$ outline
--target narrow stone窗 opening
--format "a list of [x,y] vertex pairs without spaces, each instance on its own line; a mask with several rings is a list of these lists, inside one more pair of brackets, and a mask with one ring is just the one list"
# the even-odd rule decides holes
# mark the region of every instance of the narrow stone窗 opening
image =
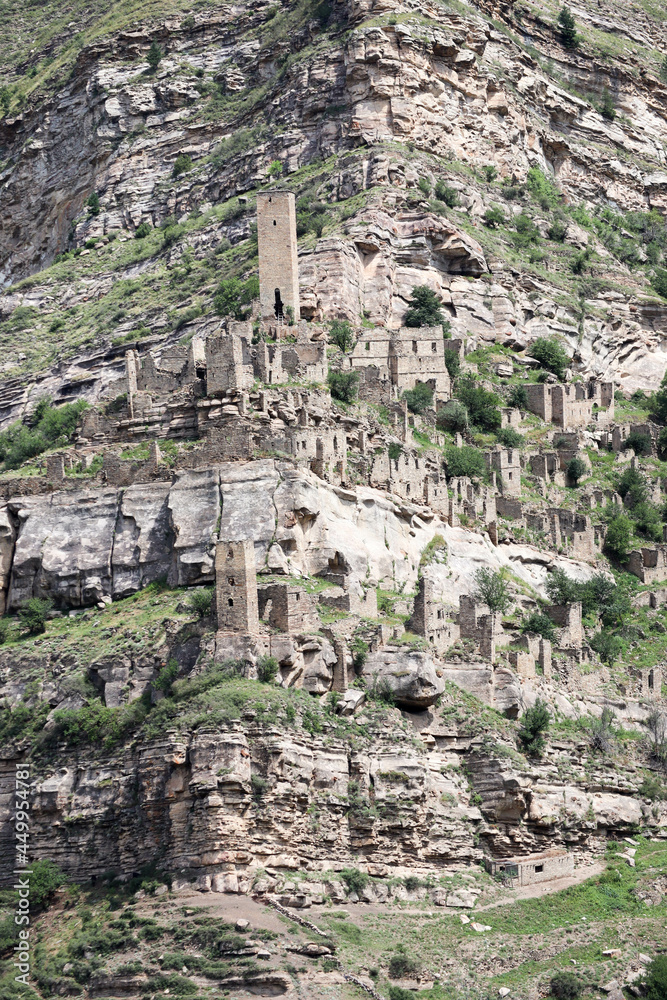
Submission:
[[229,597],[228,601],[228,605],[231,607],[233,607],[234,603],[233,599]]
[[275,312],[276,318],[283,318],[283,305],[279,288],[275,288]]

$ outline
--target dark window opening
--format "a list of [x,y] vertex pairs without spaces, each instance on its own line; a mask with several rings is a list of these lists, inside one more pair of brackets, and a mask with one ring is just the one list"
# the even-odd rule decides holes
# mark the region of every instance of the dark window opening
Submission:
[[275,291],[275,306],[274,306],[276,318],[282,319],[283,315],[283,305],[279,288],[276,288]]
[[412,351],[415,353],[417,353],[418,348],[417,343],[417,341],[412,341]]
[[229,585],[231,586],[235,586],[235,578],[233,577],[229,577],[228,580]]
[[229,597],[228,601],[228,605],[231,607],[233,607],[234,603],[233,599]]
[[543,872],[544,868],[543,864],[539,864],[541,865],[535,865],[535,873],[539,873]]
[[273,225],[275,226],[277,225],[276,220],[273,220]]

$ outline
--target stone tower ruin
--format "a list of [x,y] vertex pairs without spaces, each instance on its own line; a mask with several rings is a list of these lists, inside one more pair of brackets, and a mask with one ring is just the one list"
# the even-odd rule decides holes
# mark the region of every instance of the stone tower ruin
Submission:
[[286,307],[293,309],[295,322],[300,320],[295,200],[293,192],[269,191],[257,195],[257,218],[261,317],[266,319],[287,318]]
[[216,603],[218,630],[251,635],[259,635],[259,618],[254,545],[250,539],[240,541],[219,541],[216,548],[215,569]]

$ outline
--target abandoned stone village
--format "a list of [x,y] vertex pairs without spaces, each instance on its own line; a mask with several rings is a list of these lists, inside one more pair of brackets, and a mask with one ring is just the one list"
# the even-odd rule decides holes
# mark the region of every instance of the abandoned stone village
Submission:
[[[497,824],[487,828],[483,851],[455,824],[445,842],[417,830],[420,865],[485,857],[488,870],[512,887],[572,876],[574,863],[588,863],[592,841],[554,837],[548,807],[533,793],[532,825],[522,826],[510,775],[489,772],[471,744],[439,721],[433,709],[451,684],[513,720],[542,696],[567,718],[611,706],[620,719],[642,721],[661,699],[662,667],[630,668],[621,688],[586,640],[581,601],[546,606],[552,637],[520,630],[521,618],[487,606],[474,587],[476,568],[491,564],[511,582],[514,606],[525,615],[535,610],[547,573],[558,569],[581,581],[590,578],[600,561],[607,527],[594,513],[610,503],[624,509],[620,495],[591,484],[567,491],[568,466],[577,457],[590,469],[590,449],[598,449],[628,468],[639,468],[640,458],[624,445],[634,430],[647,435],[654,455],[659,427],[616,423],[614,383],[571,377],[525,383],[524,407],[501,407],[502,429],[541,428],[538,445],[485,447],[486,476],[452,475],[445,454],[471,440],[469,430],[449,432],[438,417],[453,397],[446,351],[455,356],[458,370],[476,372],[466,340],[447,338],[441,326],[356,329],[353,346],[344,352],[330,342],[331,322],[301,320],[293,194],[273,188],[258,198],[259,296],[246,319],[225,318],[203,338],[159,350],[126,349],[122,371],[107,371],[99,402],[84,411],[73,446],[46,455],[39,475],[3,477],[0,546],[2,608],[11,613],[34,594],[48,594],[65,613],[106,606],[162,578],[175,586],[214,586],[215,641],[207,651],[216,663],[236,661],[251,679],[266,657],[277,660],[279,683],[334,702],[339,717],[362,717],[368,690],[383,691],[412,719],[416,734],[439,766],[465,748],[487,809],[496,809]],[[211,863],[201,874],[196,835],[180,855],[205,891],[252,891],[247,873],[259,859],[272,870],[306,864],[260,836],[238,827],[227,835],[242,850],[235,864],[228,849],[209,852]],[[108,661],[90,668],[106,707],[120,708],[150,691],[155,672],[137,664]],[[631,551],[626,567],[646,586],[635,600],[643,607],[659,609],[667,598],[667,541]],[[245,767],[243,741],[201,738],[195,769]],[[408,861],[403,847],[386,838],[373,846],[369,870],[381,874]],[[329,370],[356,375],[359,394],[350,406],[333,398],[327,384]],[[349,766],[324,754],[318,766],[347,788]],[[595,805],[615,818],[627,808],[621,788]],[[501,363],[500,376],[536,367],[528,352]],[[309,834],[301,843],[315,869],[330,863]],[[428,406],[412,413],[408,394],[421,385],[430,391]],[[66,794],[68,778],[52,777],[40,799]],[[309,905],[309,894],[285,888],[282,899],[289,906]],[[445,892],[435,902],[470,906]],[[481,813],[470,803],[466,822],[479,823]],[[271,875],[254,893],[283,884]],[[657,812],[651,821],[665,836],[664,814]],[[18,401],[10,392],[1,403],[13,413]]]

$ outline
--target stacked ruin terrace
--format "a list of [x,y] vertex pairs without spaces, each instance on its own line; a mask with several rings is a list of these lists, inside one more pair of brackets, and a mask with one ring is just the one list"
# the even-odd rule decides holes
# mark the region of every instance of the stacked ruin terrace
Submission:
[[[581,376],[572,360],[559,379],[525,350],[503,343],[482,353],[466,338],[452,339],[444,321],[392,328],[300,319],[292,194],[278,191],[258,202],[259,298],[247,305],[245,318],[224,317],[207,334],[174,346],[127,349],[117,377],[107,381],[99,404],[83,410],[73,442],[0,479],[2,529],[0,586],[5,609],[12,614],[31,596],[50,597],[61,614],[110,603],[163,578],[174,586],[214,586],[214,638],[208,650],[215,663],[241,663],[247,678],[256,678],[267,658],[276,662],[279,684],[334,699],[337,714],[350,717],[364,708],[364,692],[382,690],[400,709],[427,714],[451,684],[513,720],[539,695],[573,713],[596,711],[610,702],[623,717],[644,719],[663,695],[663,666],[625,664],[623,680],[589,639],[596,628],[585,622],[581,600],[544,601],[543,579],[556,570],[580,581],[610,571],[606,559],[609,512],[629,509],[613,485],[594,475],[598,462],[641,475],[661,452],[660,427],[645,415],[628,420],[628,403],[611,382]],[[627,553],[623,566],[643,585],[634,603],[655,616],[667,599],[667,542],[654,540]],[[95,681],[105,705],[116,708],[151,692],[156,671],[130,668],[97,671]],[[495,430],[450,423],[464,382],[494,397]],[[325,508],[383,538],[386,554],[375,559],[335,540]],[[489,563],[502,567],[510,598],[505,609],[489,606],[473,585],[474,570]],[[543,839],[519,843],[503,831],[489,840],[495,852],[544,849]],[[466,585],[451,586],[451,556],[473,545]],[[511,558],[539,567],[539,588],[508,569]],[[523,627],[528,616],[540,613],[549,621],[548,636]],[[420,735],[427,745],[445,738],[430,715]],[[663,503],[665,482],[651,477],[652,500]],[[72,553],[66,567],[54,568],[63,545]],[[476,458],[467,476],[461,463]],[[628,446],[641,439],[641,455]]]

